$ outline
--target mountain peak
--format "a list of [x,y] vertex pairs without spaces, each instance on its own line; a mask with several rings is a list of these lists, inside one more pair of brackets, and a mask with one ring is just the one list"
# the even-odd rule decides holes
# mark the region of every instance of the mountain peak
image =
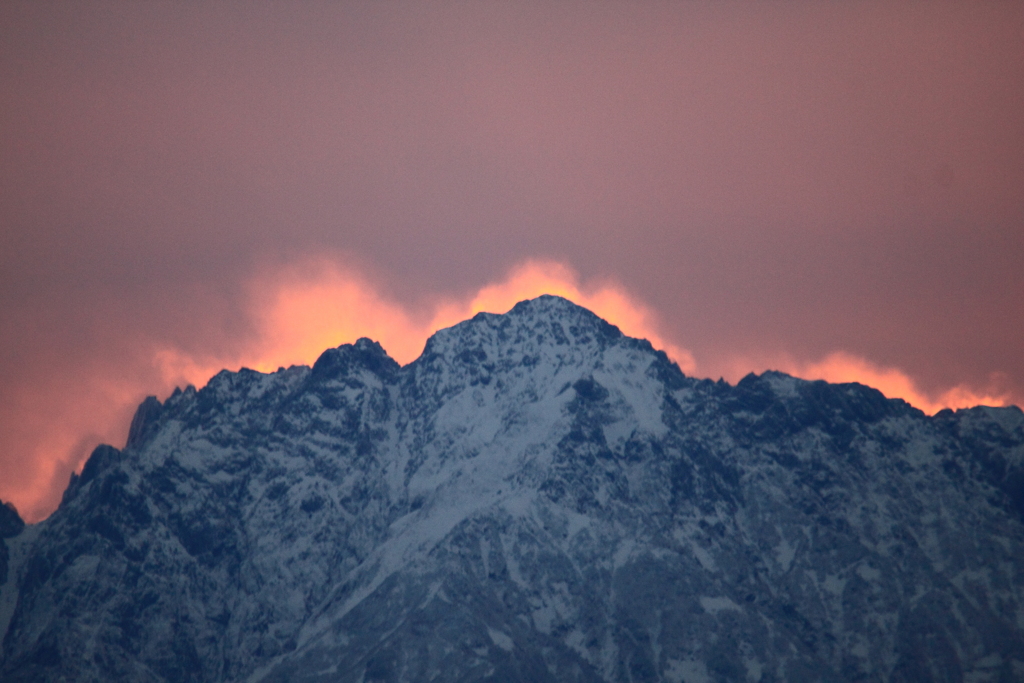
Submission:
[[353,344],[347,344],[331,349],[326,350],[313,365],[311,375],[314,379],[323,380],[340,375],[350,374],[355,366],[364,368],[382,376],[391,377],[399,368],[398,363],[391,358],[379,343],[364,337],[359,339]]
[[437,332],[428,339],[421,360],[441,356],[463,356],[470,348],[479,358],[481,353],[496,358],[505,355],[510,349],[545,346],[587,346],[596,343],[599,348],[623,338],[619,329],[588,310],[564,298],[551,295],[544,295],[534,299],[521,301],[505,314],[479,313],[472,318]]
[[183,681],[520,681],[1015,680],[1024,672],[1024,416],[1016,409],[977,409],[929,417],[868,387],[809,382],[778,373],[746,376],[738,385],[687,378],[647,342],[630,338],[592,313],[558,296],[522,301],[504,315],[484,313],[432,335],[421,357],[402,368],[369,338],[325,351],[315,363],[269,374],[245,370],[220,373],[198,392],[192,388],[140,405],[125,449],[98,447],[52,517],[22,532],[15,515],[0,545],[1,680],[9,681],[108,680]]

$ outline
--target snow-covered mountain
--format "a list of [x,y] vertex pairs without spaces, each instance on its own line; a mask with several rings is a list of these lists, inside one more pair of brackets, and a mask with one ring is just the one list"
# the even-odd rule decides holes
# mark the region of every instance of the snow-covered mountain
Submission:
[[932,417],[863,385],[803,381],[778,373],[748,376],[737,385],[686,378],[666,356],[562,298],[540,297],[501,315],[484,314],[433,335],[419,359],[402,368],[370,339],[326,351],[313,367],[219,373],[204,389],[177,391],[162,404],[152,397],[139,407],[125,449],[99,446],[50,519],[25,528],[12,510],[0,507],[0,680],[7,681],[784,681],[1024,681],[1024,415],[1016,408],[945,411]]

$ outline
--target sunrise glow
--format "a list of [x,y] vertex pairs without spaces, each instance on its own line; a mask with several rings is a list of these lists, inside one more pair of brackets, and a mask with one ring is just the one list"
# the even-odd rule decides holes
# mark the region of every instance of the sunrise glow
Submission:
[[231,358],[197,360],[178,350],[162,348],[154,352],[154,361],[165,381],[201,385],[221,368],[247,367],[265,372],[296,364],[311,365],[324,350],[365,337],[378,341],[393,358],[404,365],[418,358],[428,337],[438,330],[461,322],[480,312],[505,313],[518,302],[545,294],[564,296],[618,326],[626,335],[648,339],[655,347],[664,350],[689,375],[697,369],[691,352],[664,339],[658,330],[653,312],[613,282],[583,283],[569,266],[554,261],[529,261],[513,269],[505,279],[487,285],[463,299],[442,301],[428,314],[411,312],[397,303],[383,299],[362,276],[326,262],[306,268],[301,276],[292,271],[279,279],[275,289],[268,294],[264,283],[253,287],[252,315],[257,322],[259,334],[256,344]]
[[[367,337],[376,340],[403,366],[419,357],[430,334],[483,312],[504,313],[520,301],[546,294],[562,295],[619,327],[626,335],[648,339],[654,347],[665,351],[687,375],[700,376],[701,368],[690,351],[663,335],[655,312],[613,281],[583,281],[569,265],[549,260],[529,260],[511,269],[506,276],[459,299],[438,301],[431,310],[413,311],[382,296],[363,275],[329,261],[311,263],[252,282],[248,313],[257,332],[229,355],[196,356],[171,346],[154,346],[148,360],[134,372],[115,377],[107,369],[75,389],[74,400],[44,407],[49,393],[41,391],[38,402],[25,406],[26,423],[23,447],[34,453],[31,471],[10,473],[21,485],[6,494],[30,522],[45,518],[56,504],[55,494],[67,483],[54,481],[69,463],[79,472],[93,446],[103,441],[122,446],[134,408],[147,393],[164,398],[177,386],[191,384],[201,388],[219,370],[246,367],[268,373],[295,364],[311,365],[324,350]],[[877,388],[889,398],[901,398],[931,415],[944,407],[959,408],[977,405],[1008,406],[1011,396],[958,385],[933,396],[919,389],[911,377],[898,368],[884,367],[847,352],[835,352],[816,362],[783,358],[767,364],[738,358],[728,376],[734,382],[748,372],[773,368],[804,379],[860,383]]]
[[[196,359],[176,349],[162,348],[154,352],[153,361],[165,383],[190,383],[200,386],[222,368],[250,367],[267,373],[294,364],[312,364],[323,350],[366,337],[379,341],[388,353],[404,366],[419,356],[428,337],[438,330],[461,322],[480,312],[505,313],[518,302],[545,294],[564,296],[618,326],[626,335],[648,339],[654,347],[665,351],[687,375],[700,375],[699,365],[689,350],[666,339],[659,329],[653,311],[612,281],[583,282],[570,266],[554,261],[530,260],[512,269],[505,278],[484,286],[460,300],[441,301],[432,311],[413,313],[400,304],[384,299],[364,277],[327,261],[277,277],[269,291],[267,283],[254,284],[251,316],[257,321],[259,334],[255,343],[230,358]],[[898,368],[881,366],[851,353],[837,351],[818,361],[801,361],[786,357],[765,366],[805,379],[821,379],[831,382],[858,382],[878,389],[889,398],[901,398],[931,415],[943,408],[961,408],[975,405],[1008,406],[1010,395],[959,385],[933,396],[919,389],[911,377]],[[740,359],[734,362],[736,379],[760,366],[758,362]]]
[[937,396],[930,396],[918,388],[909,376],[897,368],[881,367],[866,360],[845,352],[834,352],[819,362],[801,363],[788,363],[782,369],[790,374],[811,380],[820,379],[835,383],[856,382],[876,388],[889,398],[900,398],[928,414],[933,414],[944,408],[959,409],[978,405],[1003,406],[1010,404],[1009,395],[992,392],[978,392],[969,387],[962,385],[947,389]]

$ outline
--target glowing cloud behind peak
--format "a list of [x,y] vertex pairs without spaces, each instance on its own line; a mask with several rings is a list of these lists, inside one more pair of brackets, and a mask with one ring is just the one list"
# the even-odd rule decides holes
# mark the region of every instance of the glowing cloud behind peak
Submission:
[[586,308],[615,325],[626,335],[646,339],[656,348],[663,350],[689,375],[695,372],[696,364],[692,354],[686,349],[668,342],[658,331],[656,316],[650,309],[631,296],[621,287],[611,282],[581,285],[575,272],[566,265],[552,261],[529,261],[514,269],[504,281],[483,287],[468,303],[450,303],[441,307],[431,322],[431,327],[438,329],[449,326],[480,312],[504,313],[518,302],[547,294],[561,296]]
[[618,326],[626,335],[648,339],[656,348],[664,350],[688,374],[694,373],[697,367],[691,352],[666,340],[658,331],[656,315],[614,282],[581,283],[573,268],[555,261],[530,260],[512,269],[505,279],[487,285],[461,299],[439,301],[428,310],[413,311],[381,296],[363,275],[329,261],[318,261],[285,270],[268,279],[251,283],[250,313],[257,330],[254,338],[230,357],[197,358],[181,350],[163,347],[154,351],[153,360],[165,385],[186,384],[202,385],[221,368],[249,367],[266,373],[293,364],[312,364],[322,351],[366,336],[377,341],[403,366],[419,356],[428,337],[439,329],[452,326],[480,312],[504,313],[520,301],[546,294],[564,296]]
[[933,414],[945,408],[959,409],[978,405],[1003,406],[1010,404],[1010,395],[993,388],[987,391],[978,391],[965,385],[959,385],[945,390],[934,396],[920,389],[908,375],[897,368],[881,367],[855,355],[840,351],[830,354],[821,361],[809,363],[794,363],[788,369],[792,374],[809,379],[822,379],[833,383],[856,382],[874,387],[890,398],[900,398],[929,414]]
[[1013,401],[1012,393],[999,388],[998,377],[993,377],[988,387],[980,388],[961,384],[934,392],[925,391],[905,372],[899,368],[882,366],[862,357],[843,351],[836,351],[817,361],[802,361],[786,356],[765,362],[742,358],[734,359],[730,364],[730,371],[724,374],[731,380],[736,380],[758,367],[777,370],[806,380],[824,380],[831,383],[860,383],[879,390],[888,398],[900,398],[928,414],[933,414],[945,408],[956,409],[984,405],[997,407],[1010,405]]
[[[366,337],[376,340],[403,365],[419,356],[428,337],[439,329],[454,325],[480,312],[504,313],[523,300],[550,293],[570,299],[619,327],[626,335],[648,339],[654,347],[665,351],[689,376],[712,369],[699,367],[692,353],[663,335],[656,313],[612,280],[583,281],[569,265],[551,260],[528,260],[511,269],[506,276],[458,298],[435,299],[414,309],[386,297],[362,273],[329,260],[315,260],[292,266],[250,281],[244,314],[250,330],[231,342],[229,351],[212,352],[203,342],[190,349],[156,340],[140,346],[134,356],[83,369],[78,376],[33,388],[8,408],[3,420],[15,427],[7,441],[27,457],[7,464],[6,481],[0,483],[0,498],[14,502],[29,522],[43,519],[56,507],[70,470],[80,471],[91,449],[100,442],[123,444],[133,409],[149,393],[165,398],[176,386],[203,385],[220,370],[247,367],[268,373],[293,364],[312,364],[323,350]],[[786,357],[765,363],[748,359],[735,359],[723,374],[734,381],[756,368],[774,368],[802,378],[861,383],[880,389],[886,396],[902,398],[926,412],[977,405],[1008,405],[1011,395],[994,390],[978,391],[964,384],[933,394],[921,390],[908,374],[896,368],[881,366],[847,352],[835,352],[814,363]]]
[[324,349],[368,337],[380,342],[393,358],[405,365],[418,357],[428,337],[437,330],[454,325],[480,312],[504,313],[520,301],[546,294],[562,296],[586,308],[619,327],[627,335],[649,339],[655,347],[663,349],[688,373],[695,371],[695,363],[689,351],[669,343],[659,334],[654,313],[613,282],[581,283],[576,273],[567,265],[552,261],[528,261],[516,267],[501,281],[486,285],[463,299],[439,301],[431,311],[410,311],[397,303],[385,300],[361,275],[326,262],[308,269],[306,276],[289,275],[279,283],[267,306],[254,301],[254,316],[258,319],[261,332],[258,347],[250,350],[244,363],[256,369],[270,371],[282,365],[313,362]]

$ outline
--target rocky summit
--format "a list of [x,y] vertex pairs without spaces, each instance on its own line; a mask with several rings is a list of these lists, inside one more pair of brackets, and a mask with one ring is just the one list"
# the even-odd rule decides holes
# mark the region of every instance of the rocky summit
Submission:
[[0,506],[0,681],[670,681],[1024,681],[1024,416],[1017,407],[943,411],[932,417],[864,385],[802,381],[773,371],[732,384],[688,378],[662,353],[562,298],[541,296],[502,315],[482,314],[432,336],[419,359],[402,368],[368,338],[327,351],[314,364],[265,374],[245,369],[140,405],[124,449],[100,445],[69,485],[59,509],[43,523],[25,526],[11,508]]

